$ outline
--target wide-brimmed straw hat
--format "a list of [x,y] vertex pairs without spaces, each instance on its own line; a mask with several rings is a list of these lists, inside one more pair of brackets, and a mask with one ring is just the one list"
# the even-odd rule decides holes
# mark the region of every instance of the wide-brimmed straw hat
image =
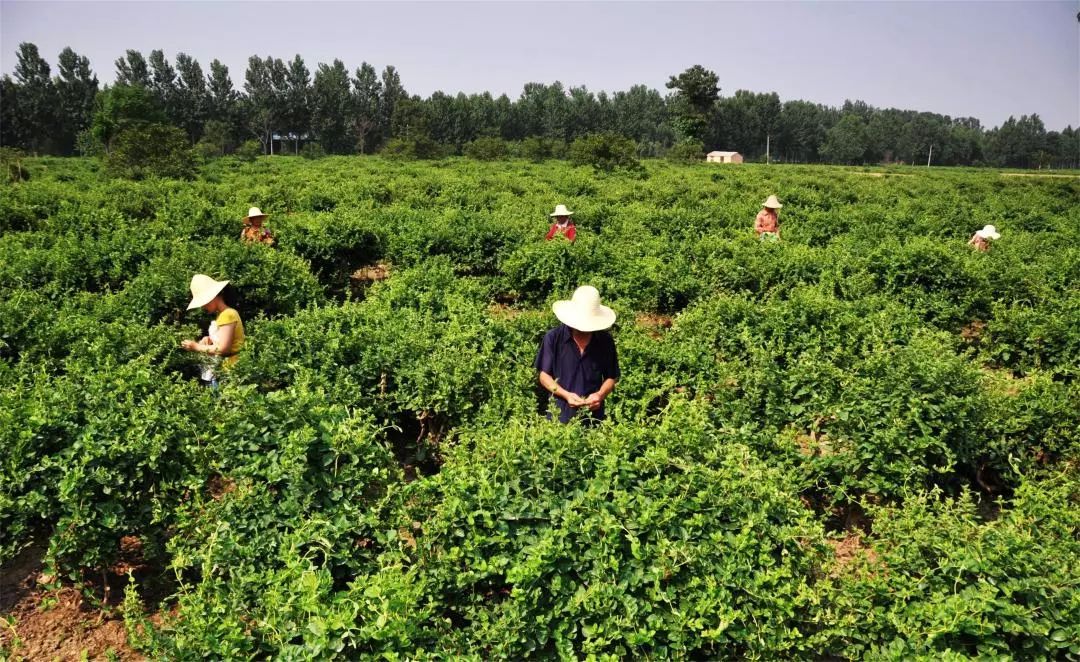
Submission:
[[611,327],[616,319],[616,314],[611,308],[601,305],[599,291],[594,287],[586,285],[576,289],[571,299],[557,301],[552,305],[552,309],[557,318],[562,322],[573,329],[584,332],[590,332],[604,330]]
[[569,216],[573,215],[575,213],[567,209],[565,205],[559,204],[555,207],[555,211],[549,215],[550,217]]
[[976,235],[982,238],[996,240],[1000,238],[1000,234],[994,225],[986,225],[984,228],[976,232]]
[[187,308],[189,310],[203,306],[207,304],[211,301],[228,285],[229,281],[217,281],[207,275],[201,274],[197,274],[192,277],[190,288],[192,295],[192,299]]
[[251,207],[249,210],[248,215],[243,218],[243,222],[247,223],[254,218],[266,218],[267,215],[262,212],[259,208],[255,207]]
[[777,209],[782,208],[782,205],[777,198],[776,195],[770,195],[762,204],[762,206],[768,208],[773,209]]

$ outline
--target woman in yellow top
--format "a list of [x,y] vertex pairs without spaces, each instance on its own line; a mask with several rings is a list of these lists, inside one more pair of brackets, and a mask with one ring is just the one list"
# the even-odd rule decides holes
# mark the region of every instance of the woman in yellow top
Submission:
[[217,378],[214,369],[219,361],[227,368],[235,364],[238,352],[244,344],[245,336],[243,323],[237,311],[226,303],[222,293],[229,281],[217,281],[210,277],[202,274],[196,274],[191,281],[192,300],[187,307],[188,311],[201,306],[206,312],[217,315],[211,324],[208,335],[197,342],[185,339],[180,345],[185,350],[207,354],[215,358],[203,371],[202,379],[216,386]]

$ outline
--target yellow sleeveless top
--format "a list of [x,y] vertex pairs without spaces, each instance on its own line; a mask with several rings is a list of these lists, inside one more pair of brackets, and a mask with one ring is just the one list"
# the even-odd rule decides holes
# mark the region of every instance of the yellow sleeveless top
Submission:
[[222,363],[227,367],[233,365],[237,361],[239,351],[241,350],[245,340],[245,335],[243,323],[237,311],[232,308],[226,308],[220,312],[215,320],[216,324],[219,329],[225,325],[235,324],[235,328],[233,332],[232,346],[229,355],[225,356]]

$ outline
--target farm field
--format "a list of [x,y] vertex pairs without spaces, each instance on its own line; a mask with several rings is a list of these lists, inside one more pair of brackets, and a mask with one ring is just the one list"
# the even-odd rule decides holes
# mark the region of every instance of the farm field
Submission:
[[[0,570],[0,651],[16,659],[48,652],[26,627],[61,596],[79,595],[85,620],[110,623],[126,654],[159,659],[337,658],[1080,659],[1080,178],[1007,176],[987,170],[646,163],[642,172],[605,174],[559,162],[393,161],[376,157],[274,158],[249,163],[219,158],[191,182],[106,180],[92,159],[30,159],[28,181],[0,185]],[[549,304],[591,283],[619,316],[614,330],[623,377],[608,402],[609,421],[595,429],[546,422],[538,413],[533,360],[541,337],[556,321]],[[191,275],[200,272],[235,283],[248,340],[236,367],[217,391],[199,385],[196,361],[178,343],[205,333],[206,313],[186,311]],[[759,243],[751,230],[760,202],[773,192],[781,198],[782,243]],[[267,211],[276,246],[240,244],[240,219],[251,205]],[[542,240],[556,203],[576,210],[577,242]],[[985,223],[1003,235],[985,255],[965,245]],[[105,656],[107,645],[86,643],[81,650]]]

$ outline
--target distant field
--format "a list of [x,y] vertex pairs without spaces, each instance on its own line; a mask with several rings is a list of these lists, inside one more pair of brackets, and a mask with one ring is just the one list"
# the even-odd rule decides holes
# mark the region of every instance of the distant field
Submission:
[[1035,177],[1058,178],[1080,178],[1080,173],[1075,174],[1047,173],[1015,173],[1007,172],[1002,174],[1002,176],[1015,177]]
[[[0,186],[0,563],[3,567],[1,650],[15,657],[139,652],[152,658],[661,658],[1080,659],[1080,182],[1075,173],[1018,173],[963,169],[678,165],[646,160],[643,173],[602,175],[561,162],[390,161],[375,157],[263,158],[247,165],[227,158],[205,165],[198,181],[109,181],[91,160],[30,159],[30,181]],[[594,430],[551,424],[538,415],[532,362],[542,334],[556,323],[549,304],[591,283],[620,316],[614,329],[623,377],[609,401],[610,422]],[[203,388],[179,341],[201,335],[208,315],[185,311],[190,277],[199,271],[236,285],[249,342],[219,391]],[[773,192],[782,200],[780,244],[759,243],[751,230],[760,203]],[[276,246],[240,245],[240,219],[251,205],[267,211]],[[544,242],[548,214],[558,202],[574,210],[579,240]],[[985,255],[965,244],[986,223],[1003,235]],[[71,602],[74,588],[109,605],[104,618]],[[51,596],[70,617],[60,627],[36,609]]]

